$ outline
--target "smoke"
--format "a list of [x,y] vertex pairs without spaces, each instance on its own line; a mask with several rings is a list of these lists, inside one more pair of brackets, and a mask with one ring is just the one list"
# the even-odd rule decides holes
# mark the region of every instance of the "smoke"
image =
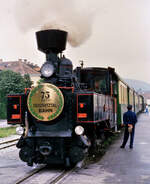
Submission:
[[93,19],[95,12],[95,11],[90,1],[86,0],[42,0],[44,1],[38,0],[16,0],[16,15],[15,13],[17,24],[22,31],[29,31],[32,29],[37,30],[42,29],[40,30],[49,29],[59,29],[64,30],[68,32],[68,42],[69,42],[71,46],[76,47],[82,44],[87,40],[88,40],[92,33],[92,29]]

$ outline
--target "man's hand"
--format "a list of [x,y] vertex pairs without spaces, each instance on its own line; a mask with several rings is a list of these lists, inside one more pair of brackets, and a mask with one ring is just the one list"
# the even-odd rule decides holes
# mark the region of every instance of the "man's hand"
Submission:
[[128,123],[128,127],[134,128],[133,127],[133,125],[129,124]]

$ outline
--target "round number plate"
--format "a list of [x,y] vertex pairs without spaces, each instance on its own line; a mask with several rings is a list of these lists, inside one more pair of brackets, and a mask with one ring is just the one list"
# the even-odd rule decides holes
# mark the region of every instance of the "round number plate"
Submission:
[[57,87],[53,85],[48,83],[43,83],[45,84],[41,84],[31,90],[28,96],[28,108],[31,114],[37,119],[43,121],[49,121],[53,120],[59,116],[63,109],[64,105],[64,98],[62,92]]

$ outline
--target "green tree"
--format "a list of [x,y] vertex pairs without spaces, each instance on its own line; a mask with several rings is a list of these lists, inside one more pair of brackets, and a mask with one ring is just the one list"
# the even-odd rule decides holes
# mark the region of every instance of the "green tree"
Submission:
[[1,71],[0,74],[0,119],[2,119],[6,118],[6,111],[7,99],[7,95],[10,94],[24,93],[24,89],[27,87],[30,87],[32,83],[30,79],[31,78],[27,76],[23,77],[18,73],[8,70],[4,71]]
[[25,86],[26,88],[30,88],[32,86],[33,82],[32,82],[29,74],[25,74],[24,76]]

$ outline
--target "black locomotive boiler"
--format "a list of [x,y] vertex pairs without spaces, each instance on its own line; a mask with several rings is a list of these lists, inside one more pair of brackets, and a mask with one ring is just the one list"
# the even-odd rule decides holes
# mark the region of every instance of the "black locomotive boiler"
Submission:
[[[116,130],[120,125],[121,118],[118,118],[117,113],[120,113],[121,105],[119,102],[120,97],[118,87],[122,81],[112,68],[87,68],[77,67],[73,72],[73,66],[71,61],[63,56],[61,51],[65,50],[67,38],[67,32],[59,30],[45,30],[36,33],[38,49],[46,54],[46,61],[41,68],[41,77],[42,79],[38,86],[36,86],[23,94],[8,95],[8,109],[7,118],[9,124],[20,124],[20,128],[22,132],[21,138],[18,140],[17,146],[20,150],[19,155],[22,161],[26,162],[30,167],[35,163],[55,164],[60,163],[68,166],[73,165],[84,159],[84,158],[90,147],[103,140],[105,131],[112,129]],[[138,111],[142,110],[142,101],[139,101],[140,105]],[[129,95],[126,95],[127,98],[126,105],[130,102]],[[127,85],[127,92],[131,90]],[[130,95],[134,99],[134,95]]]

